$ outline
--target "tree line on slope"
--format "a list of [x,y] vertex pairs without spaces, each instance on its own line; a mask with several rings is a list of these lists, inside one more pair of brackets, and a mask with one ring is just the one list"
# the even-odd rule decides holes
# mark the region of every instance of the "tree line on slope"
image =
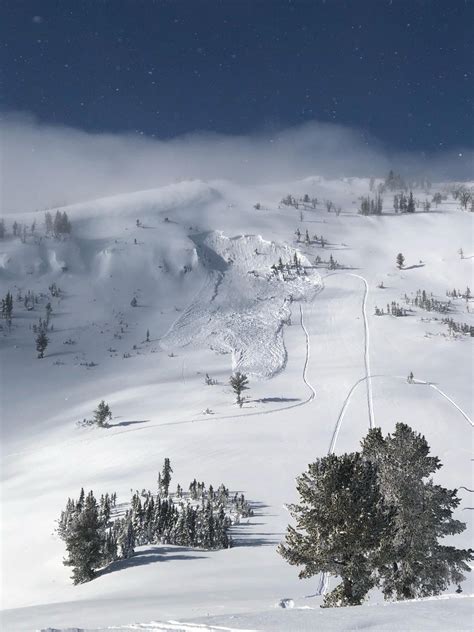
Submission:
[[439,459],[429,455],[430,449],[425,438],[405,424],[398,423],[393,434],[383,436],[380,428],[371,429],[361,443],[362,451],[338,456],[332,454],[315,460],[297,480],[298,502],[289,507],[297,526],[288,526],[285,540],[279,547],[279,552],[290,564],[303,567],[299,574],[301,579],[323,572],[341,578],[341,583],[324,597],[323,607],[335,607],[361,604],[370,590],[375,587],[380,588],[386,599],[408,599],[438,595],[452,583],[460,585],[470,568],[468,563],[474,559],[474,551],[440,543],[438,539],[465,531],[466,525],[452,516],[460,501],[455,490],[450,490],[434,483],[430,476],[442,467]]
[[[52,236],[58,239],[64,238],[72,233],[72,225],[66,212],[61,212],[58,210],[54,216],[48,211],[45,213],[44,222],[46,236]],[[41,241],[42,237],[38,237],[37,224],[35,219],[29,227],[25,224],[21,224],[15,220],[12,224],[11,230],[13,238],[19,238],[25,244],[28,236],[36,238],[36,242]],[[2,217],[0,220],[0,239],[5,239],[8,235],[7,225]]]
[[90,581],[97,575],[97,571],[117,560],[130,558],[134,555],[135,547],[148,544],[168,544],[208,550],[230,548],[233,543],[228,529],[243,517],[253,516],[253,510],[243,494],[233,494],[222,484],[215,490],[211,484],[207,489],[203,482],[191,481],[187,494],[178,483],[175,495],[169,493],[172,470],[170,460],[166,458],[158,478],[158,493],[153,495],[150,491],[134,492],[128,509],[122,517],[111,515],[116,507],[116,494],[105,494],[97,501],[92,490],[86,495],[82,488],[78,500],[69,499],[58,520],[57,533],[66,544],[67,558],[63,561],[64,565],[72,567],[72,578],[74,585]]

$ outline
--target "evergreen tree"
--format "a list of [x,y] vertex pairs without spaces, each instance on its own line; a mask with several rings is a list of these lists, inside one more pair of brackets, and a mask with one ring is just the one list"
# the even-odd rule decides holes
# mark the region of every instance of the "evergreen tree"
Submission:
[[46,323],[48,326],[50,319],[51,315],[53,310],[50,302],[48,302],[45,307],[46,313]]
[[246,375],[242,373],[237,371],[229,380],[231,386],[236,396],[236,402],[241,408],[244,402],[244,398],[242,396],[243,391],[248,389],[248,379]]
[[292,565],[303,566],[299,574],[300,578],[310,577],[322,571],[342,578],[342,583],[326,596],[324,602],[325,606],[359,605],[376,582],[373,572],[374,565],[381,554],[380,541],[391,533],[391,519],[393,511],[383,502],[376,475],[376,468],[371,462],[363,460],[359,453],[339,455],[330,455],[316,460],[296,481],[300,503],[290,506],[290,512],[297,522],[296,527],[288,526],[285,542],[279,546],[278,552]]
[[51,214],[48,210],[45,214],[45,220],[44,218],[45,224],[45,231],[47,235],[52,234],[53,230],[53,219]]
[[408,200],[405,194],[401,193],[399,199],[399,208],[402,213],[403,213],[407,212]]
[[397,255],[396,262],[399,269],[402,269],[404,265],[405,259],[402,253],[400,253]]
[[13,298],[11,292],[7,292],[7,293],[4,299],[2,299],[2,318],[6,320],[9,326],[11,325],[13,312]]
[[449,490],[435,484],[429,477],[441,467],[439,459],[429,455],[430,449],[426,440],[422,435],[416,433],[406,424],[398,423],[394,433],[384,438],[379,428],[371,430],[362,443],[362,456],[376,466],[380,488],[386,502],[395,507],[394,525],[395,529],[390,538],[384,545],[386,556],[379,569],[381,587],[386,598],[407,599],[440,594],[451,583],[458,584],[465,579],[463,573],[470,570],[468,562],[474,560],[473,551],[457,549],[453,546],[440,545],[438,538],[459,533],[465,529],[465,524],[452,518],[452,513],[460,502],[455,490]]
[[410,191],[407,205],[406,212],[413,213],[415,212],[415,204],[412,191]]
[[400,209],[399,200],[399,196],[397,195],[395,195],[393,199],[393,206],[395,213],[398,213]]
[[4,239],[6,234],[6,232],[5,223],[3,218],[0,218],[0,239]]
[[159,486],[160,494],[164,496],[168,496],[169,491],[169,487],[171,480],[171,474],[173,471],[170,462],[170,458],[165,458],[161,474],[159,478]]
[[121,558],[126,559],[132,557],[134,553],[135,543],[135,536],[132,523],[130,518],[126,517],[122,522],[117,541],[120,548],[120,552]]
[[109,406],[103,399],[96,408],[93,413],[93,420],[97,425],[101,427],[105,427],[107,420],[112,420],[112,414]]
[[99,519],[97,503],[91,490],[85,500],[84,508],[75,515],[67,531],[66,538],[66,547],[68,554],[68,558],[63,562],[65,565],[73,567],[72,578],[74,584],[84,583],[91,580],[94,576],[94,570],[101,566],[102,548],[102,526]]
[[61,235],[65,235],[71,233],[71,225],[68,217],[66,212],[61,213],[60,211],[57,211],[54,220],[52,228],[52,233],[53,231],[55,237],[60,237]]
[[40,359],[44,358],[44,353],[48,345],[49,341],[48,337],[47,337],[45,332],[42,329],[38,334],[36,338],[36,349],[38,352],[38,358]]

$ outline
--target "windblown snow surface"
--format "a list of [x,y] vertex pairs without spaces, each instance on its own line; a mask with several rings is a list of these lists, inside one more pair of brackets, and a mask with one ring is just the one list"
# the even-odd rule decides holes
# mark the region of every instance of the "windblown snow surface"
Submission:
[[[358,216],[358,198],[370,191],[367,179],[326,180],[316,177],[294,182],[243,188],[228,182],[182,182],[165,187],[66,207],[74,229],[70,239],[62,241],[44,237],[42,211],[4,217],[10,231],[14,220],[29,226],[36,220],[36,237],[0,241],[0,292],[12,291],[15,298],[13,328],[0,332],[2,402],[2,631],[15,632],[44,629],[121,630],[390,630],[472,630],[472,577],[463,584],[463,594],[455,595],[453,586],[442,598],[387,605],[375,590],[364,607],[321,611],[322,592],[336,584],[324,576],[304,580],[275,552],[290,519],[286,505],[296,500],[295,479],[318,455],[355,450],[371,423],[388,432],[401,420],[423,433],[443,465],[435,480],[459,491],[462,502],[455,516],[467,523],[467,530],[451,540],[459,547],[472,546],[472,493],[473,379],[472,338],[450,336],[436,314],[417,309],[407,318],[374,315],[375,309],[424,289],[444,301],[447,289],[473,287],[472,213],[463,212],[451,197],[434,210],[401,216],[390,213],[392,198],[386,195],[383,217]],[[99,495],[116,490],[121,508],[129,501],[131,490],[153,489],[164,457],[172,459],[173,483],[187,486],[193,478],[243,492],[253,505],[256,515],[231,528],[235,547],[221,551],[202,551],[163,545],[139,547],[134,557],[113,564],[86,585],[72,586],[69,568],[63,566],[64,545],[55,532],[55,522],[68,497],[77,497],[81,486]],[[43,314],[49,285],[55,281],[62,290],[61,298],[51,298],[53,330],[44,360],[36,359],[32,327]],[[89,416],[102,398],[110,404],[114,416],[109,429],[79,428],[75,422]],[[227,380],[234,369],[250,374],[249,398],[241,409],[236,406]],[[296,252],[307,274],[284,279],[271,273],[270,265],[291,261]],[[317,209],[284,207],[279,200],[288,193],[320,198]],[[326,246],[295,241],[295,229],[325,237]],[[454,300],[453,319],[473,324],[464,300]],[[41,299],[31,312],[15,297],[31,290]],[[345,268],[330,272],[315,259],[328,260],[331,254]],[[323,200],[330,199],[343,209],[338,216],[325,210]],[[406,258],[405,269],[397,270],[394,260],[400,250]],[[206,372],[218,383],[204,385]],[[405,380],[410,370],[416,377],[414,385]]]

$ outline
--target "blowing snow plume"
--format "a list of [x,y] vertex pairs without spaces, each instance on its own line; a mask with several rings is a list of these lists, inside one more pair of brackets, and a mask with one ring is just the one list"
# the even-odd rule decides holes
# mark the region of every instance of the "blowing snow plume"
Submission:
[[473,152],[459,151],[434,159],[421,155],[388,156],[376,141],[359,132],[339,126],[314,122],[295,128],[249,136],[226,136],[208,133],[196,133],[164,141],[141,136],[122,134],[92,134],[66,127],[42,125],[30,117],[8,113],[1,123],[3,166],[2,211],[6,213],[27,211],[71,204],[103,196],[155,187],[185,179],[226,179],[243,183],[266,183],[318,174],[332,177],[358,175],[385,175],[389,167],[394,165],[407,174],[423,171],[432,177],[444,177],[451,173],[457,180],[468,176]]

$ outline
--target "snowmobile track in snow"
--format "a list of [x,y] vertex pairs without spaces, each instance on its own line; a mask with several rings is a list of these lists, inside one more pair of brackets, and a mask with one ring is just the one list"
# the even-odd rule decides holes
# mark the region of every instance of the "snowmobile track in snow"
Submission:
[[[316,395],[316,391],[307,378],[307,370],[310,358],[310,340],[308,332],[304,323],[303,310],[301,304],[299,305],[300,315],[300,324],[305,337],[305,355],[302,373],[302,380],[310,392],[307,398],[299,402],[273,409],[244,413],[239,413],[231,415],[215,415],[204,418],[201,416],[184,420],[180,420],[162,423],[148,424],[146,427],[134,428],[119,431],[112,434],[103,434],[102,436],[90,437],[86,439],[79,439],[75,441],[56,444],[58,448],[63,445],[70,445],[74,443],[85,443],[108,439],[125,433],[136,432],[170,426],[194,423],[200,423],[230,420],[234,419],[275,414],[306,405],[313,401]],[[34,450],[27,450],[3,455],[7,458],[23,454],[34,452]]]
[[310,340],[309,335],[304,323],[303,312],[302,306],[300,302],[299,306],[300,312],[300,323],[302,328],[305,335],[306,347],[306,351],[305,360],[303,368],[303,380],[307,387],[310,389],[311,393],[308,399],[303,403],[308,403],[314,399],[316,395],[316,392],[312,385],[308,382],[307,377],[307,370],[310,358]]

